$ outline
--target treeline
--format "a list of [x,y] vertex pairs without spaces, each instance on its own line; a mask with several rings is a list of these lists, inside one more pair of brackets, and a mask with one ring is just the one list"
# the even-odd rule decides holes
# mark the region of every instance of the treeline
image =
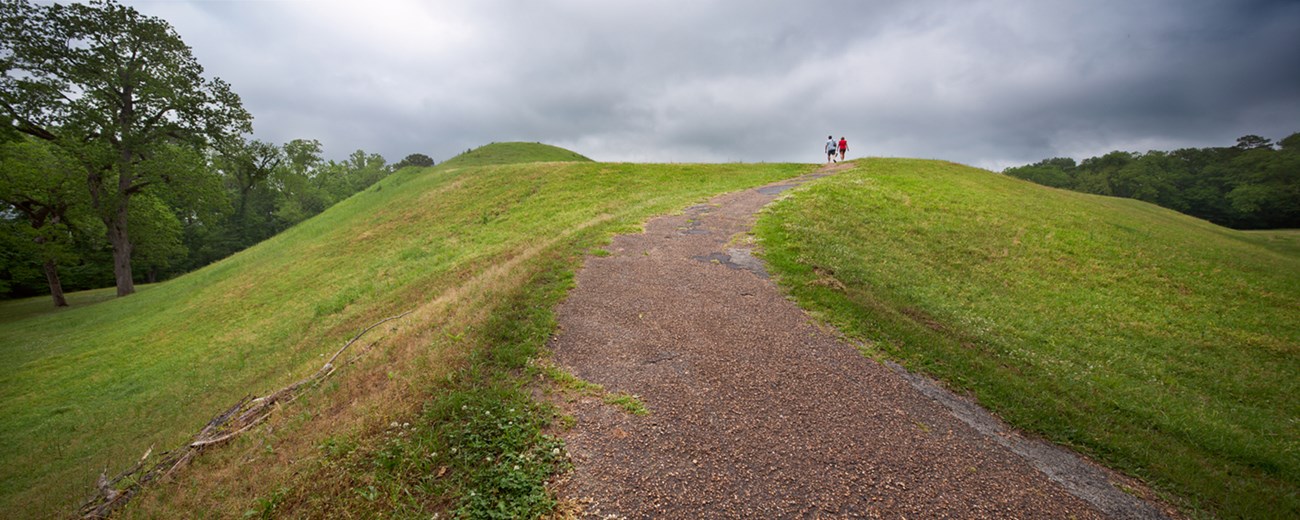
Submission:
[[1171,152],[1153,151],[1142,153],[1116,151],[1076,163],[1072,158],[1053,158],[1029,165],[1005,169],[1002,173],[1044,185],[1088,193],[1137,199],[1152,203],[1225,226],[1240,229],[1300,228],[1300,133],[1295,133],[1277,142],[1252,134],[1239,138],[1235,146],[1179,149]]
[[229,85],[218,78],[207,78],[186,44],[167,22],[111,0],[92,0],[90,4],[38,4],[28,0],[0,1],[0,170],[0,298],[50,293],[55,305],[65,305],[63,290],[115,285],[120,297],[133,293],[135,282],[159,280],[202,266],[260,241],[377,182],[397,167],[433,165],[429,157],[416,153],[391,168],[381,156],[358,151],[342,162],[322,160],[319,142],[299,139],[282,145],[247,140],[253,120]]
[[[321,212],[402,167],[433,165],[433,160],[422,154],[413,154],[398,164],[388,165],[382,156],[358,150],[342,161],[323,160],[320,142],[301,138],[280,146],[259,141],[244,142],[225,150],[202,153],[176,145],[140,164],[164,171],[171,181],[151,183],[131,197],[128,218],[133,276],[137,282],[156,282],[201,267],[255,244]],[[52,293],[49,276],[59,276],[62,289],[69,291],[110,286],[115,283],[112,249],[104,222],[90,202],[91,195],[75,159],[50,143],[28,136],[12,138],[0,144],[0,298],[14,298]]]

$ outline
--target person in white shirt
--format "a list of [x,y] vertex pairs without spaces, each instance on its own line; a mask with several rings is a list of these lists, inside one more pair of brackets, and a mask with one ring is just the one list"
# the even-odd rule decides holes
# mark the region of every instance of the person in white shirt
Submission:
[[837,143],[832,136],[828,136],[828,140],[825,146],[825,150],[827,154],[827,162],[830,163],[835,162],[835,158],[838,151],[838,147]]

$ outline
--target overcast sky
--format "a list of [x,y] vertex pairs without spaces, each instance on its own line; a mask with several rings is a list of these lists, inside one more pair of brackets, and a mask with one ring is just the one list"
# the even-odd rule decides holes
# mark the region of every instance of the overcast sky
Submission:
[[1300,0],[1228,0],[946,0],[874,1],[652,0],[456,1],[380,0],[123,0],[143,12],[171,22],[209,74],[229,81],[255,119],[256,138],[281,143],[296,138],[320,139],[328,158],[341,158],[357,149],[381,154],[392,163],[415,151],[442,161],[466,149],[495,141],[538,141],[561,146],[602,161],[673,162],[771,161],[820,162],[825,136],[848,137],[851,156],[933,157],[994,169],[1062,155],[1079,159],[1117,149],[1132,151],[1232,145],[1240,135],[1255,134],[1277,140],[1300,130]]

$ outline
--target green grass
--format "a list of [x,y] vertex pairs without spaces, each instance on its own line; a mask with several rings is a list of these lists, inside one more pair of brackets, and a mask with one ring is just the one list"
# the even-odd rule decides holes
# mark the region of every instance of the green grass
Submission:
[[1236,232],[1140,202],[1055,190],[952,163],[916,160],[866,160],[857,169],[800,189],[764,213],[756,229],[769,261],[783,284],[803,305],[884,354],[969,391],[1012,423],[1079,449],[1170,492],[1189,511],[1226,517],[1279,518],[1300,516],[1300,282],[1300,259],[1295,232]]
[[590,162],[590,159],[575,152],[561,148],[537,143],[496,143],[468,151],[443,163],[442,166],[451,167],[479,166],[505,164],[514,164],[534,162]]
[[565,392],[599,398],[607,404],[618,407],[631,414],[641,416],[645,416],[651,413],[638,396],[622,392],[609,392],[603,386],[578,377],[551,363],[544,361],[533,365],[539,372]]
[[[324,357],[363,327],[383,317],[417,307],[370,357],[372,363],[391,365],[387,378],[408,378],[431,409],[455,395],[490,395],[475,402],[494,402],[495,389],[519,384],[509,377],[544,340],[550,328],[518,325],[528,332],[520,340],[490,332],[482,323],[514,323],[522,309],[538,309],[544,324],[585,251],[602,246],[612,234],[636,230],[649,216],[675,211],[716,194],[795,176],[811,168],[806,165],[647,165],[558,162],[551,147],[511,143],[480,148],[476,154],[425,170],[407,169],[274,238],[206,268],[127,297],[55,312],[32,313],[0,323],[0,468],[0,514],[50,517],[75,507],[104,467],[112,474],[136,460],[151,445],[160,450],[178,446],[218,412],[245,394],[264,394],[315,372]],[[442,387],[420,378],[426,371],[413,356],[448,348],[475,352],[468,366],[455,369],[455,385]],[[268,507],[291,505],[295,483],[286,490],[267,489],[262,499]],[[327,386],[362,393],[367,383],[349,383],[345,380]],[[471,320],[473,329],[465,341],[457,341],[466,325],[444,320]],[[503,165],[501,156],[545,161]],[[368,443],[366,435],[346,431],[341,436]]]
[[[110,300],[116,296],[116,288],[103,288],[65,294],[68,307],[54,307],[50,296],[33,297],[15,300],[0,300],[0,324],[27,319],[43,315],[60,313]],[[147,290],[153,284],[139,284],[135,286],[138,291]]]
[[1300,230],[1253,230],[1243,232],[1248,236],[1252,237],[1259,243],[1269,248],[1285,254],[1294,255],[1300,255]]

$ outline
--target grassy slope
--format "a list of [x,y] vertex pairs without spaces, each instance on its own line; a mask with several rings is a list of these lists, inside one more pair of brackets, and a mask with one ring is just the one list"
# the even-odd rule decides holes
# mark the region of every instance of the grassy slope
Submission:
[[1188,507],[1229,517],[1279,518],[1300,516],[1300,399],[1300,253],[1294,232],[1246,233],[1222,228],[1141,202],[1059,191],[951,163],[914,160],[867,160],[859,169],[803,189],[765,213],[756,229],[781,280],[803,304],[892,357],[967,390],[1015,424],[1079,448],[1178,495]]
[[[323,357],[364,326],[404,310],[417,309],[413,315],[376,333],[382,340],[354,369],[346,370],[319,395],[295,404],[302,412],[283,415],[262,435],[232,448],[242,459],[216,452],[200,458],[200,469],[212,464],[211,485],[183,479],[169,503],[192,512],[211,507],[238,516],[250,496],[269,501],[256,485],[292,481],[281,465],[301,471],[321,440],[364,443],[391,417],[406,416],[436,400],[440,381],[454,379],[479,350],[538,344],[549,334],[549,308],[559,297],[583,250],[604,242],[611,234],[635,229],[648,216],[673,211],[714,194],[794,176],[809,168],[801,165],[647,165],[545,162],[493,166],[501,162],[581,157],[538,144],[492,145],[431,169],[405,171],[266,242],[206,268],[127,297],[58,312],[33,314],[21,309],[27,302],[4,303],[0,315],[27,314],[27,318],[0,320],[0,468],[0,512],[43,516],[74,506],[102,467],[111,473],[129,464],[151,445],[160,450],[178,445],[221,409],[245,394],[264,394],[316,371]],[[527,327],[510,326],[511,320],[527,320]],[[270,477],[239,467],[263,468]]]

